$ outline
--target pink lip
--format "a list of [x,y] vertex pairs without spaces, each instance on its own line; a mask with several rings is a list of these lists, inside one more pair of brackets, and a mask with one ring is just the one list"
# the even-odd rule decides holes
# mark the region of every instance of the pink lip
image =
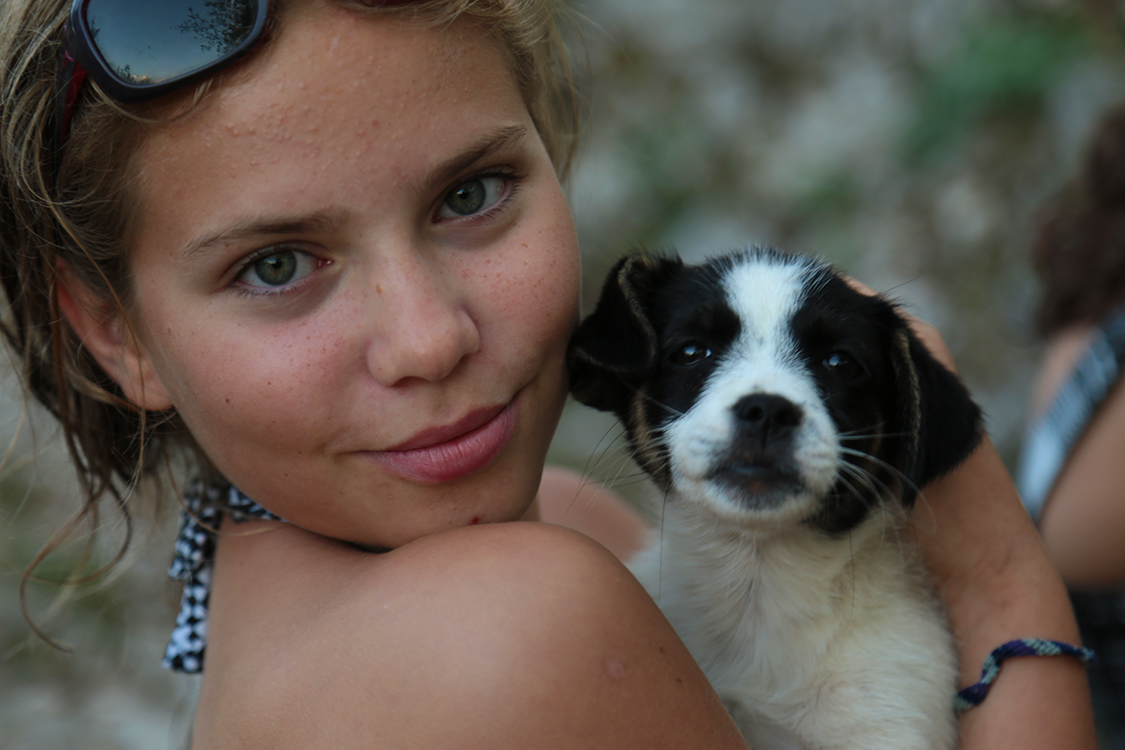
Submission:
[[370,457],[390,472],[406,479],[429,483],[447,482],[471,473],[489,464],[509,442],[516,426],[519,411],[517,399],[513,399],[508,405],[476,411],[453,424],[424,430],[402,443],[389,449],[368,453]]

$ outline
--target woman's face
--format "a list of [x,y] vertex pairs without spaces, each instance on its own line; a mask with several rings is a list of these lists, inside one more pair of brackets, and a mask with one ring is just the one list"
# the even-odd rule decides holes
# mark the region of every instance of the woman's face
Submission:
[[434,29],[347,13],[321,2],[291,10],[258,59],[236,72],[192,115],[157,130],[139,151],[139,216],[129,244],[136,293],[130,311],[142,354],[157,376],[146,384],[146,407],[173,405],[205,453],[225,476],[268,509],[309,530],[361,543],[393,547],[443,528],[520,518],[536,491],[545,454],[565,396],[564,352],[577,312],[579,257],[571,218],[551,164],[501,52],[469,23]]

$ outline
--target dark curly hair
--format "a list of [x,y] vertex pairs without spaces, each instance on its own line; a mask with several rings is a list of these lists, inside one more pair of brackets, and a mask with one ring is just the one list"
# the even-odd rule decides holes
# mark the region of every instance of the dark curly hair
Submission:
[[1125,107],[1120,107],[1107,116],[1091,141],[1081,173],[1076,180],[1045,207],[1039,219],[1031,248],[1034,265],[1045,286],[1035,320],[1037,331],[1046,338],[1071,326],[1096,324],[1125,301]]

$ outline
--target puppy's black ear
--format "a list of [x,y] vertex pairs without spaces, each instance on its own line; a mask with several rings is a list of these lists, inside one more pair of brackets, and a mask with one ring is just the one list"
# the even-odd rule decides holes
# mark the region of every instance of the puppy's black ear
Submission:
[[981,411],[959,378],[938,361],[914,335],[901,315],[896,310],[897,326],[893,333],[892,360],[896,378],[899,424],[890,428],[903,436],[902,469],[904,473],[903,502],[906,507],[912,506],[919,488],[951,471],[964,461],[980,442],[983,428]]
[[578,401],[600,410],[617,412],[626,408],[636,383],[657,365],[659,353],[658,339],[651,321],[652,292],[683,266],[679,258],[666,258],[647,255],[630,255],[619,260],[608,275],[594,311],[582,321],[570,342],[567,358],[571,392]]

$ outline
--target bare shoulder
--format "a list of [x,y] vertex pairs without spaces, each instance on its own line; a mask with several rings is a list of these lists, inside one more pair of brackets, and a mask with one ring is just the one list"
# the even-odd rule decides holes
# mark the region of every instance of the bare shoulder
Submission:
[[643,589],[610,553],[580,534],[544,523],[514,523],[437,533],[384,555],[370,555],[290,527],[222,540],[212,605],[212,626],[194,747],[490,747],[745,747],[698,668]]

